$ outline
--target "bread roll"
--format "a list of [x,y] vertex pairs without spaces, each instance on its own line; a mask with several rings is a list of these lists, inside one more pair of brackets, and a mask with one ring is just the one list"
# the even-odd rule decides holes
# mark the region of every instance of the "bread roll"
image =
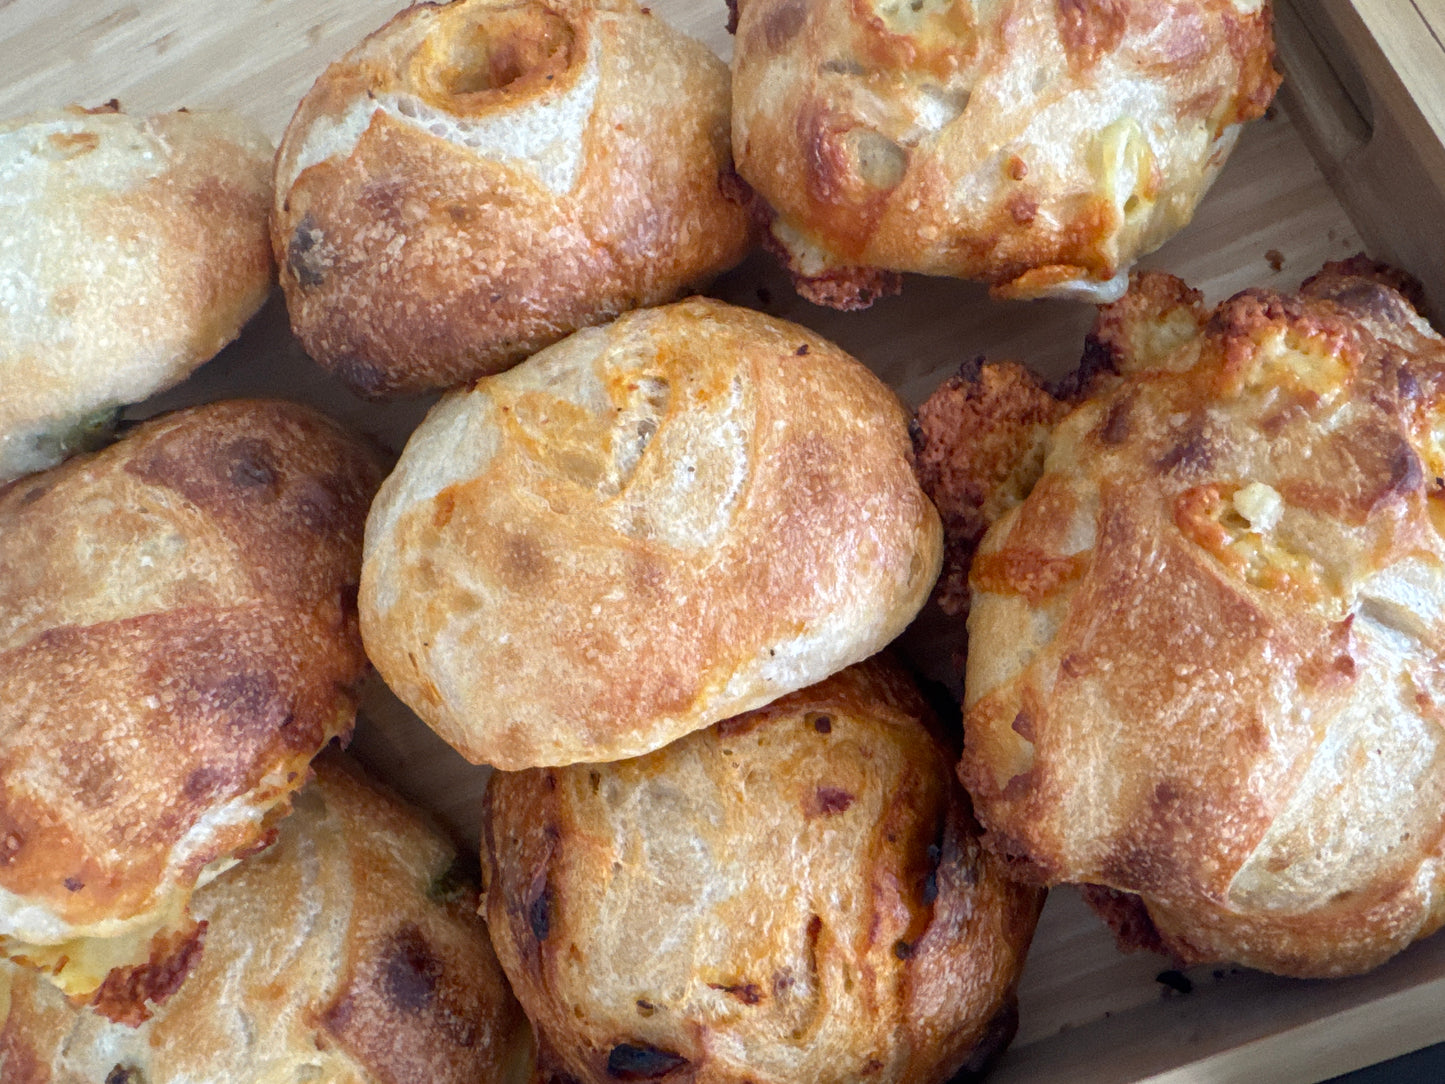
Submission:
[[369,517],[361,593],[362,627],[368,653],[391,688],[463,756],[509,769],[634,756],[808,684],[877,651],[899,633],[925,600],[940,563],[941,527],[912,475],[906,413],[894,394],[858,362],[804,328],[719,303],[695,299],[578,333],[513,370],[443,399],[416,431]]
[[119,405],[137,402],[178,382],[231,341],[266,298],[273,280],[267,223],[273,148],[254,125],[232,114],[179,112],[144,118],[120,114],[113,105],[96,111],[56,110],[0,124],[0,311],[0,481],[51,466],[109,425]]
[[934,720],[910,681],[893,666],[871,660],[747,715],[726,721],[644,757],[612,764],[494,774],[484,809],[485,910],[500,959],[558,1077],[588,1084],[659,1078],[727,1084],[832,1084],[860,1080],[938,1084],[966,1065],[976,1068],[1012,1036],[1013,991],[1043,895],[1004,879],[1002,863],[980,848],[966,797],[950,773],[951,755],[929,730]]
[[966,0],[735,0],[733,146],[739,172],[775,210],[770,243],[785,260],[802,295],[820,304],[856,309],[897,288],[899,271],[985,280],[996,297],[1072,296],[1115,301],[1125,290],[1129,265],[1185,225],[1236,141],[1241,123],[1262,114],[1276,89],[1269,0]]
[[571,332],[637,306],[662,303],[740,261],[750,243],[750,209],[730,165],[728,70],[704,46],[675,31],[632,0],[460,1],[410,7],[327,70],[301,104],[283,140],[277,161],[274,245],[294,329],[310,355],[362,395],[386,396],[460,384],[504,369]]
[[192,903],[195,916],[206,924],[204,955],[183,987],[138,1028],[113,1023],[89,1009],[77,1009],[34,973],[0,962],[0,1057],[0,1078],[11,1084],[266,1084],[319,1080],[332,1084],[502,1084],[529,1080],[530,1038],[475,909],[476,890],[456,875],[456,851],[412,809],[364,780],[337,755],[318,760],[316,780],[297,795],[294,813],[281,824],[276,844],[200,890]]
[[1295,295],[1248,290],[1210,312],[1178,281],[1152,274],[1101,320],[1095,339],[1125,374],[1066,417],[1054,431],[1041,477],[1025,501],[991,528],[972,563],[963,778],[993,845],[1041,882],[1088,882],[1120,925],[1188,963],[1221,958],[1292,976],[1328,976],[1364,971],[1439,926],[1445,909],[1440,842],[1445,829],[1445,687],[1439,662],[1445,649],[1445,445],[1445,343],[1397,292],[1358,265],[1329,268]]
[[291,403],[229,402],[171,414],[146,423],[104,452],[76,459],[0,491],[0,945],[5,956],[41,969],[62,989],[120,1020],[137,1020],[175,988],[200,950],[200,932],[185,910],[193,888],[265,841],[320,748],[352,727],[356,687],[366,668],[354,612],[364,515],[380,475],[367,453],[320,415]]

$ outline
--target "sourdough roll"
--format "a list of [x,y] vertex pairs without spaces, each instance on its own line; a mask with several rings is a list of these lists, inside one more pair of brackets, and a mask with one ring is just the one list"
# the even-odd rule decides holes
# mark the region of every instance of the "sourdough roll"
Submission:
[[368,453],[324,417],[291,403],[226,402],[170,414],[145,423],[107,449],[0,489],[0,950],[118,1020],[137,1020],[174,990],[201,950],[201,931],[185,909],[193,889],[265,842],[323,745],[352,728],[357,684],[367,669],[354,612],[364,516],[380,475]]
[[278,151],[273,238],[294,330],[311,356],[362,395],[387,396],[455,385],[502,370],[580,327],[602,322],[629,308],[665,302],[741,260],[750,242],[750,203],[730,167],[728,69],[707,49],[628,0],[460,0],[409,7],[326,71],[300,105]]
[[1445,678],[1445,343],[1371,267],[1332,266],[1293,295],[1250,289],[1209,312],[1178,280],[1150,274],[1101,318],[1094,341],[1120,372],[1057,425],[1032,492],[991,527],[972,561],[963,775],[991,844],[1042,883],[1081,882],[1124,934],[1190,962],[1225,959],[1292,976],[1330,976],[1366,970],[1438,927],[1445,916]]
[[965,1066],[976,1069],[1013,1036],[1015,987],[1043,894],[1005,879],[1002,862],[985,852],[932,716],[910,679],[892,664],[873,659],[825,681],[632,761],[494,774],[483,811],[485,910],[499,958],[538,1034],[544,1065],[581,1084],[653,1079],[735,1084],[941,1083]]
[[362,628],[369,655],[391,688],[465,757],[509,769],[634,756],[816,681],[879,650],[904,628],[926,597],[942,559],[939,519],[913,478],[906,412],[890,389],[840,349],[801,327],[710,300],[693,299],[578,333],[513,370],[442,399],[414,434],[368,518],[361,593]]
[[733,146],[739,172],[774,209],[770,245],[783,257],[802,295],[820,304],[855,309],[898,287],[898,271],[987,281],[997,297],[1074,296],[1109,302],[1124,293],[1129,265],[1184,226],[1236,141],[1242,123],[1262,114],[1276,89],[1269,0],[735,0]]
[[112,105],[97,110],[59,109],[0,124],[0,357],[0,481],[51,466],[107,430],[118,408],[176,384],[232,340],[265,299],[273,281],[267,217],[271,201],[272,146],[252,123],[232,114],[178,112],[146,118],[122,114]]
[[269,1084],[310,1081],[332,1084],[523,1084],[530,1079],[531,1043],[525,1020],[505,981],[476,908],[476,890],[460,876],[455,849],[416,812],[363,778],[337,754],[318,760],[315,780],[300,792],[273,845],[197,892],[192,911],[206,926],[206,952],[183,987],[138,1028],[112,1022],[90,1009],[74,1007],[35,973],[0,962],[0,1076],[9,1084]]

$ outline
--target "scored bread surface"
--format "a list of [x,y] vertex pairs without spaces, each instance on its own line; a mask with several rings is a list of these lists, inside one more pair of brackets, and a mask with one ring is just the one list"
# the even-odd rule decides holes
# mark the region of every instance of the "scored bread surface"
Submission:
[[455,385],[505,368],[573,331],[636,306],[663,303],[739,261],[750,243],[750,209],[730,165],[728,69],[711,52],[628,0],[505,3],[500,0],[464,0],[443,6],[422,3],[403,12],[324,73],[299,108],[278,151],[273,241],[294,329],[310,355],[364,395],[390,395]]
[[193,913],[206,924],[205,952],[186,982],[146,1023],[134,1028],[72,1006],[36,974],[0,961],[0,1078],[11,1084],[288,1084],[311,1081],[333,1084],[524,1084],[531,1055],[529,1036],[476,911],[476,890],[454,875],[456,851],[415,811],[361,777],[340,755],[326,754],[317,763],[315,780],[296,795],[294,812],[281,823],[276,843],[195,894]]
[[975,1069],[1011,1038],[1013,993],[1043,894],[1005,879],[1002,863],[980,847],[966,796],[952,774],[952,755],[931,732],[932,717],[910,680],[894,665],[873,659],[752,713],[723,722],[643,757],[614,763],[495,774],[484,807],[485,910],[500,960],[539,1034],[543,1063],[582,1083],[651,1078],[707,1084],[838,1084],[857,1080],[938,1084],[966,1065]]
[[914,481],[905,410],[891,391],[857,361],[802,327],[712,301],[697,299],[625,316],[607,328],[582,331],[510,372],[443,399],[414,434],[369,516],[361,595],[362,627],[369,655],[390,687],[464,756],[508,769],[633,756],[820,679],[879,650],[900,632],[925,600],[942,558],[938,516]]
[[1263,113],[1276,87],[1268,0],[959,0],[736,0],[733,139],[738,171],[776,211],[771,238],[808,298],[842,308],[862,307],[892,282],[877,269],[966,277],[988,282],[999,297],[1059,294],[1114,301],[1125,291],[1128,266],[1184,226],[1228,155],[1242,123]]
[[1445,914],[1441,845],[1445,835],[1445,687],[1439,662],[1445,643],[1445,342],[1369,267],[1330,267],[1295,295],[1248,290],[1209,313],[1176,279],[1148,274],[1095,331],[1123,373],[1058,425],[1034,490],[990,530],[973,561],[963,773],[991,843],[1041,881],[1100,884],[1117,919],[1123,892],[1141,896],[1157,944],[1184,960],[1229,959],[1287,975],[1324,976],[1363,971],[1436,928]]
[[30,961],[76,997],[92,994],[116,1017],[139,1016],[173,989],[200,942],[184,906],[196,884],[263,840],[320,748],[353,725],[356,686],[366,670],[354,608],[365,512],[380,475],[368,453],[326,419],[306,408],[287,403],[223,402],[152,419],[106,450],[16,482],[0,493],[0,940],[6,956]]
[[95,417],[176,384],[232,340],[269,294],[273,279],[267,219],[271,198],[272,146],[252,123],[232,114],[179,112],[143,118],[111,111],[55,110],[0,124],[0,317],[0,481],[53,465],[83,441]]

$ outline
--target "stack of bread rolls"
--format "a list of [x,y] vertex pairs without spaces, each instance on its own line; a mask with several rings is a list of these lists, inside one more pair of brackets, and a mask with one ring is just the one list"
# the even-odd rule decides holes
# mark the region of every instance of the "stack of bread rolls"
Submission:
[[[1211,311],[1179,280],[1128,268],[1188,220],[1240,133],[1274,93],[1268,2],[874,4],[837,13],[823,0],[743,0],[731,67],[634,0],[456,0],[404,10],[321,73],[278,146],[226,116],[67,110],[0,128],[0,212],[18,240],[0,254],[0,925],[0,1077],[7,1081],[352,1080],[936,1082],[983,1070],[1014,1034],[1018,982],[1047,885],[1075,882],[1130,946],[1306,976],[1365,970],[1439,925],[1443,775],[1433,671],[1442,647],[1438,514],[1445,345],[1412,307],[1406,280],[1364,261],[1331,267],[1296,293],[1246,292]],[[867,366],[800,324],[692,294],[737,264],[760,237],[782,257],[803,296],[846,310],[893,290],[902,271],[981,278],[1000,296],[1070,295],[1105,301],[1078,374],[1049,387],[1020,365],[968,366],[913,415]],[[397,455],[292,402],[224,400],[132,423],[100,450],[121,406],[148,399],[218,351],[259,306],[278,274],[295,338],[352,401],[442,392]],[[368,668],[467,762],[495,769],[466,846],[480,845],[480,877],[436,828],[328,747],[348,741]],[[964,720],[922,688],[893,644],[927,604],[957,645]]]

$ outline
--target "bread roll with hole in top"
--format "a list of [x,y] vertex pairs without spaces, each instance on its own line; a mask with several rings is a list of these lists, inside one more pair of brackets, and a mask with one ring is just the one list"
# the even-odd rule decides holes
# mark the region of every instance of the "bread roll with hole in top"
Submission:
[[751,244],[750,200],[732,172],[729,142],[729,80],[726,66],[707,49],[629,0],[461,0],[410,7],[325,71],[298,109],[278,152],[273,235],[293,328],[309,354],[362,395],[387,396],[456,385],[508,367],[582,326],[601,323],[627,309],[666,302],[738,262]]
[[1276,88],[1269,0],[735,0],[733,144],[738,170],[775,212],[768,243],[783,257],[802,295],[820,304],[856,309],[899,287],[899,271],[987,281],[997,297],[1071,296],[1109,302],[1123,295],[1131,263],[1185,226],[1236,141],[1242,123],[1263,113]]
[[878,651],[901,631],[925,600],[942,558],[939,518],[913,477],[906,411],[892,391],[856,360],[804,328],[708,299],[625,315],[605,328],[582,331],[516,368],[444,398],[417,429],[370,512],[361,590],[362,629],[369,655],[390,687],[463,756],[509,769],[634,756],[806,685]]
[[965,794],[952,775],[952,754],[931,730],[937,724],[907,675],[877,658],[633,761],[494,774],[483,811],[485,910],[500,960],[538,1033],[543,1061],[562,1080],[591,1084],[638,1080],[771,1084],[941,1084],[963,1067],[977,1069],[1009,1041],[1015,1024],[1014,989],[1042,902],[1042,892],[1007,880],[1002,862],[981,848]]
[[193,889],[263,843],[306,778],[309,762],[329,740],[352,729],[358,684],[367,669],[354,611],[365,513],[380,478],[369,452],[317,412],[289,403],[235,401],[179,411],[144,423],[109,448],[0,488],[0,949],[117,1020],[136,1022],[174,991],[202,950],[202,932],[186,910]]

